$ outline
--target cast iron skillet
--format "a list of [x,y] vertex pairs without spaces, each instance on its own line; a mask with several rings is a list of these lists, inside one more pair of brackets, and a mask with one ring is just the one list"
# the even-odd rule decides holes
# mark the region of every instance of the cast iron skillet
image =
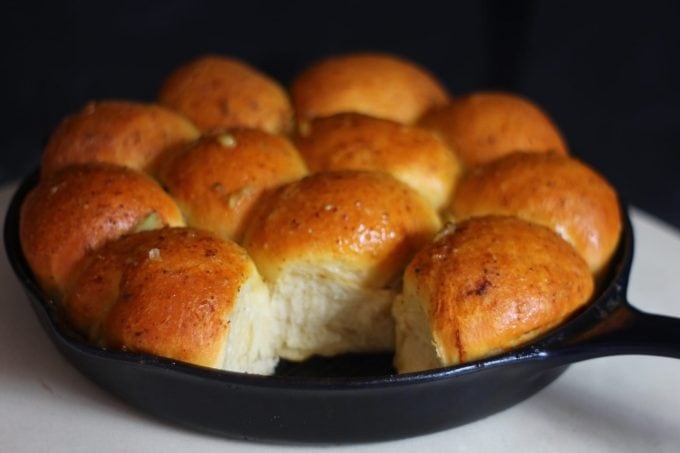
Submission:
[[20,206],[26,194],[38,181],[36,172],[25,179],[13,197],[5,222],[5,245],[9,260],[43,326],[64,357],[85,375],[109,391],[142,410],[195,429],[237,438],[305,442],[359,442],[405,437],[449,428],[471,422],[516,404],[537,392],[557,378],[570,363],[602,356],[625,354],[648,354],[680,358],[680,319],[642,313],[626,302],[626,289],[633,252],[633,236],[629,218],[625,214],[622,238],[609,273],[592,303],[567,323],[531,344],[506,354],[464,365],[402,375],[394,374],[389,355],[349,355],[331,359],[315,359],[299,364],[282,362],[275,376],[248,375],[209,369],[152,356],[100,349],[87,344],[63,322],[57,307],[39,288],[21,252],[18,230]]

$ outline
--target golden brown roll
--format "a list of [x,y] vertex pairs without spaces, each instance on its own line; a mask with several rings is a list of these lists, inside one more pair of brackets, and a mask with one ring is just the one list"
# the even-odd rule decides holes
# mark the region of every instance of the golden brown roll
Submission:
[[159,93],[159,102],[184,114],[196,124],[201,131],[208,132],[220,129],[240,127],[261,129],[271,133],[288,133],[293,127],[293,114],[291,104],[285,91],[276,81],[240,60],[219,56],[203,56],[192,61],[175,70],[166,80]]
[[578,160],[565,156],[549,153],[544,154],[516,153],[475,169],[461,181],[455,195],[451,210],[453,216],[457,219],[491,214],[512,215],[550,227],[575,247],[588,263],[594,273],[599,274],[607,264],[618,243],[622,226],[620,207],[615,191],[602,176]]
[[548,228],[511,217],[485,217],[466,220],[417,253],[405,271],[403,293],[396,301],[393,310],[396,322],[396,344],[395,365],[399,372],[411,372],[472,361],[500,353],[530,341],[556,326],[590,299],[593,289],[593,280],[586,263],[571,246]]
[[459,165],[454,155],[438,137],[426,130],[418,127],[405,125],[389,120],[379,119],[356,113],[341,113],[327,117],[312,120],[306,130],[297,137],[296,143],[301,153],[312,171],[322,171],[352,169],[357,170],[385,171],[407,184],[424,196],[438,210],[449,202],[460,172]]
[[301,360],[313,354],[328,356],[346,352],[384,351],[393,349],[393,325],[390,308],[395,292],[393,287],[405,265],[418,248],[427,242],[440,225],[436,213],[430,205],[413,190],[386,173],[351,171],[339,171],[315,174],[283,187],[263,202],[245,233],[244,244],[269,286],[277,322],[286,326],[281,356],[293,360]]
[[529,100],[515,94],[495,92],[481,92],[454,99],[447,105],[430,111],[419,121],[419,125],[436,130],[457,154],[463,166],[467,168],[488,162],[513,152],[552,152],[562,154],[568,154],[567,146],[559,130],[545,112]]
[[156,160],[162,153],[192,141],[198,137],[198,131],[189,120],[171,110],[155,105],[135,102],[110,100],[104,101],[90,102],[80,111],[64,119],[51,136],[43,153],[41,170],[43,178],[69,165],[92,162],[102,162],[126,166],[151,173]]
[[426,110],[445,104],[449,97],[444,87],[426,70],[414,63],[392,55],[376,53],[355,53],[330,57],[314,63],[300,74],[294,81],[291,87],[291,97],[298,121],[302,122],[314,118],[345,112],[356,112],[405,123],[414,123]]
[[97,248],[105,242],[116,238],[129,231],[156,228],[166,225],[184,225],[181,213],[174,202],[155,181],[146,175],[128,168],[104,164],[85,164],[66,168],[41,181],[39,185],[27,195],[21,208],[20,221],[20,234],[21,246],[28,263],[40,284],[50,295],[59,297],[67,285],[74,266],[86,253]]
[[231,241],[224,241],[206,232],[185,228],[166,228],[132,234],[108,243],[84,260],[77,279],[64,299],[65,311],[72,324],[90,340],[105,347],[153,354],[200,365],[235,371],[269,374],[273,372],[277,359],[275,351],[279,340],[278,327],[272,323],[268,292],[252,261],[244,250]]
[[176,153],[160,166],[159,178],[177,202],[185,216],[188,225],[212,231],[225,239],[240,240],[243,228],[258,200],[268,191],[280,185],[299,179],[307,174],[306,166],[295,148],[283,137],[252,129],[236,129],[205,137],[181,152]]

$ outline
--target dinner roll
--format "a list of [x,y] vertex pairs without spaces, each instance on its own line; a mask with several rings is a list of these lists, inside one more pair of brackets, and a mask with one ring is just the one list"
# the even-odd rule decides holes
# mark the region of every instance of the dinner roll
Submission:
[[618,243],[622,227],[620,207],[615,191],[602,176],[576,159],[551,153],[542,154],[516,153],[475,169],[460,183],[453,201],[451,211],[455,219],[491,214],[512,215],[550,227],[574,246],[585,259],[594,273],[599,274],[607,265]]
[[321,171],[351,169],[360,170],[386,171],[419,192],[438,210],[448,203],[459,174],[459,165],[454,155],[439,138],[425,129],[405,125],[389,120],[379,119],[356,113],[342,113],[331,116],[312,120],[306,130],[295,140],[301,153],[312,171]]
[[276,81],[247,64],[236,59],[213,55],[200,57],[178,68],[167,78],[160,91],[159,102],[181,112],[193,121],[201,131],[208,132],[224,128],[243,127],[261,129],[271,133],[286,133],[292,129],[293,119],[292,108],[286,92]]
[[257,202],[266,192],[279,185],[299,179],[307,173],[306,166],[295,148],[283,137],[252,129],[237,129],[206,137],[175,154],[162,164],[159,174],[160,180],[177,202],[185,216],[188,225],[209,230],[218,234],[222,238],[239,240],[244,226]]
[[506,154],[518,151],[542,153],[550,151],[561,154],[568,154],[567,146],[560,132],[550,118],[538,106],[527,99],[514,94],[495,92],[480,92],[454,99],[447,105],[429,111],[419,122],[421,126],[430,128],[439,133],[442,137],[457,154],[465,168],[489,162]]
[[111,240],[131,231],[156,228],[167,225],[184,225],[181,213],[172,199],[150,177],[128,168],[104,164],[85,164],[68,167],[42,180],[25,198],[20,215],[20,237],[22,249],[29,265],[38,281],[48,294],[58,298],[68,284],[74,265],[88,252]]
[[305,120],[342,112],[356,112],[405,123],[414,123],[426,110],[445,104],[449,97],[444,87],[426,70],[414,63],[392,55],[376,53],[354,53],[329,57],[312,64],[295,79],[291,87],[291,97],[297,118],[304,124]]
[[277,326],[272,323],[268,292],[252,261],[244,250],[231,241],[224,241],[207,232],[185,228],[163,228],[129,235],[108,243],[85,260],[75,282],[64,299],[65,312],[75,327],[91,341],[105,347],[152,354],[200,365],[234,371],[271,374],[278,360],[275,352],[279,339]]
[[593,291],[593,280],[586,263],[572,247],[548,228],[511,217],[482,217],[462,222],[417,253],[404,273],[403,294],[398,297],[393,309],[396,322],[396,343],[395,366],[400,373],[419,371],[471,361],[501,353],[530,341],[556,326],[589,300]]
[[194,140],[198,137],[198,131],[189,120],[171,110],[155,105],[135,102],[108,100],[88,103],[82,110],[64,119],[50,137],[42,155],[41,170],[42,176],[47,176],[69,165],[92,162],[103,162],[126,166],[136,169],[152,172],[156,159],[164,152]]
[[428,241],[440,225],[437,214],[427,202],[410,188],[386,173],[353,171],[340,171],[313,174],[297,182],[286,185],[264,200],[244,235],[244,244],[270,288],[277,323],[284,326],[281,356],[293,360],[302,360],[314,354],[328,356],[348,352],[388,351],[393,349],[394,335],[390,308],[401,271],[417,249]]

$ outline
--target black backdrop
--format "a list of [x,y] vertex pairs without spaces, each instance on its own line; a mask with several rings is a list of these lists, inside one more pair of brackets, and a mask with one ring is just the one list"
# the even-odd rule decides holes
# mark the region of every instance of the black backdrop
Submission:
[[517,90],[542,105],[562,128],[573,152],[603,173],[618,189],[624,199],[680,227],[680,2],[647,1],[630,4],[619,2],[492,1],[456,3],[415,0],[408,2],[330,1],[302,2],[292,1],[193,2],[141,1],[109,2],[83,1],[38,3],[30,1],[4,4],[0,29],[2,56],[1,86],[0,183],[17,179],[37,165],[42,143],[63,116],[81,107],[88,99],[109,98],[153,99],[164,76],[178,64],[204,53],[219,53],[243,58],[286,84],[310,61],[330,53],[358,50],[379,50],[397,53],[429,67],[448,87],[454,95],[480,89]]

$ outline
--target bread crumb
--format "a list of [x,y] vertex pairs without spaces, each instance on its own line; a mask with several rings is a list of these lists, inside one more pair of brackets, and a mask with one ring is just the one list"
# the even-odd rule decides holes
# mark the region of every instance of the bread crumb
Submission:
[[160,250],[157,248],[151,248],[148,253],[149,259],[153,261],[157,261],[160,260]]

